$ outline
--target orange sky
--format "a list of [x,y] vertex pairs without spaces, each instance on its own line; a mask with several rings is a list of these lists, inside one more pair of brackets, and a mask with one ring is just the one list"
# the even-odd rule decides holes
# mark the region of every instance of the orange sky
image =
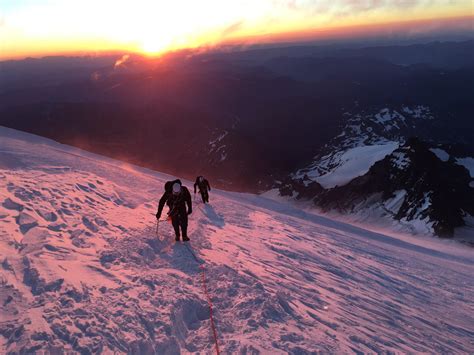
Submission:
[[79,53],[117,50],[156,54],[175,49],[217,45],[221,43],[252,42],[284,40],[288,41],[343,37],[385,35],[395,32],[404,32],[408,35],[415,35],[424,32],[457,29],[472,33],[473,25],[473,2],[469,0],[307,0],[145,0],[0,0],[0,59],[70,53]]
[[335,26],[330,26],[322,28],[317,28],[303,29],[299,31],[294,31],[278,33],[273,33],[261,36],[236,38],[227,42],[237,44],[242,43],[301,42],[324,40],[343,39],[347,40],[361,38],[361,39],[378,38],[390,38],[396,36],[408,39],[413,37],[435,33],[441,33],[449,30],[470,33],[472,38],[474,38],[474,32],[472,31],[473,17],[468,16],[466,17],[440,18],[375,23]]

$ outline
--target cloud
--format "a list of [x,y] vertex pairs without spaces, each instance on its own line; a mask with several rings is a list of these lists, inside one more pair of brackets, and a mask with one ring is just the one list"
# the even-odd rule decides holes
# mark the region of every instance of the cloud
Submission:
[[121,57],[121,58],[116,61],[114,65],[114,69],[118,68],[128,61],[130,59],[130,55],[126,54]]
[[241,20],[239,21],[238,21],[225,28],[222,32],[222,36],[225,37],[234,33],[241,29],[243,26],[244,22],[245,21]]
[[354,15],[379,10],[392,10],[396,9],[400,10],[418,7],[423,8],[453,6],[469,3],[472,0],[324,0],[273,0],[273,4],[277,6],[286,8],[293,11],[312,14],[310,15],[321,14],[332,15],[336,17]]

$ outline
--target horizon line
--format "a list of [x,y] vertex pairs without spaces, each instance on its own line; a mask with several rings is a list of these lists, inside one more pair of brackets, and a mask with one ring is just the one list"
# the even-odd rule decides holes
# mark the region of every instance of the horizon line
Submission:
[[[31,59],[41,59],[51,57],[76,57],[99,56],[131,54],[137,55],[147,58],[156,58],[188,50],[205,50],[210,51],[225,48],[235,48],[236,52],[246,50],[241,48],[257,49],[250,47],[267,46],[286,46],[290,47],[299,45],[318,46],[329,45],[328,41],[334,43],[341,42],[370,41],[379,36],[379,40],[387,43],[403,40],[415,40],[422,41],[427,39],[431,32],[420,33],[410,38],[397,38],[396,34],[403,34],[406,25],[418,26],[435,23],[451,24],[460,20],[463,26],[470,20],[470,29],[450,28],[438,28],[439,33],[465,32],[466,38],[452,39],[440,39],[430,38],[425,43],[440,41],[445,42],[458,42],[474,40],[474,31],[472,26],[474,22],[474,15],[449,17],[382,22],[370,24],[363,24],[340,26],[325,28],[315,28],[304,30],[256,35],[235,38],[226,40],[214,45],[204,44],[194,47],[185,47],[167,51],[159,54],[149,54],[134,50],[123,48],[99,50],[70,50],[46,51],[42,53],[35,53],[0,57],[0,62],[17,61]],[[373,33],[374,30],[389,30],[391,37],[387,37],[387,33]]]

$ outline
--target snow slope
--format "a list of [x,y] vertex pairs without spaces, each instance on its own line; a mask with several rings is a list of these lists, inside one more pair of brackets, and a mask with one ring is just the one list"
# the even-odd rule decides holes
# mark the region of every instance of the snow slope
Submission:
[[[343,152],[341,152],[339,157],[340,165],[328,172],[329,173],[313,178],[326,189],[332,188],[336,186],[341,186],[346,184],[355,178],[364,175],[374,163],[382,159],[393,152],[398,146],[398,142],[391,142],[386,144],[363,146],[355,147]],[[312,175],[306,175],[311,179]]]
[[154,214],[164,181],[171,177],[80,151],[45,139],[0,127],[0,353],[40,350],[72,350],[84,353],[214,353],[208,305],[201,283],[202,266],[213,305],[219,344],[223,353],[360,353],[401,352],[474,353],[474,250],[450,242],[434,240],[425,245],[372,232],[302,211],[288,205],[257,196],[212,190],[210,205],[195,204],[190,223],[191,249],[197,257],[197,262],[183,244],[172,241],[171,228],[167,223],[160,224],[159,237],[155,235]]
[[416,126],[425,121],[433,119],[430,108],[418,105],[413,107],[405,106],[398,108],[389,108],[371,109],[367,111],[346,111],[342,114],[346,120],[340,134],[335,137],[315,156],[310,164],[297,171],[291,176],[296,179],[304,179],[306,184],[316,180],[323,188],[328,189],[345,185],[353,179],[366,173],[374,163],[381,160],[392,152],[405,141],[406,137],[415,136]]

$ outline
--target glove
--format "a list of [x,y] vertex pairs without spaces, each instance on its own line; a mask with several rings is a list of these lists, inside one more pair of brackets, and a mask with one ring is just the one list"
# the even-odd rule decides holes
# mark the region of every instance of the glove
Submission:
[[189,215],[192,214],[192,209],[189,209],[187,214]]

